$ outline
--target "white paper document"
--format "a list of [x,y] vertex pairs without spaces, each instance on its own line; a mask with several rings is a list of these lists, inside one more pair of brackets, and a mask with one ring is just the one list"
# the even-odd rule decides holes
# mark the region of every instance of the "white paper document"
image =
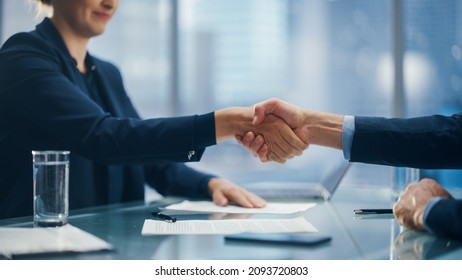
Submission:
[[30,228],[8,227],[0,227],[0,255],[7,257],[18,255],[44,253],[69,252],[83,252],[105,250],[113,250],[112,245],[97,237],[69,224],[64,226],[53,228]]
[[316,206],[316,203],[267,203],[267,206],[263,208],[246,208],[232,205],[224,206],[226,207],[219,206],[210,201],[191,201],[185,200],[185,201],[175,204],[170,205],[164,208],[170,213],[173,213],[173,211],[182,211],[214,213],[229,213],[234,214],[238,213],[261,214],[291,214],[305,211],[310,208]]
[[233,234],[246,232],[259,233],[284,233],[307,232],[317,232],[318,230],[303,217],[296,217],[298,218],[284,219],[243,219],[221,220],[194,220],[178,221],[174,223],[170,223],[162,221],[146,219],[142,229],[142,235],[168,235],[191,234]]

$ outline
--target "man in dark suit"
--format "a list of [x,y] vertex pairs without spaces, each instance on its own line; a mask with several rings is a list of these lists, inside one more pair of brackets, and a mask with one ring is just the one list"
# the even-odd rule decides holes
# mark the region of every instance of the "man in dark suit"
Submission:
[[[355,162],[369,163],[396,166],[403,166],[419,168],[462,168],[462,114],[456,114],[448,117],[439,115],[405,119],[401,118],[360,117],[346,116],[306,110],[276,99],[271,99],[255,105],[255,124],[261,123],[266,116],[272,114],[284,119],[293,129],[296,134],[307,144],[314,144],[343,150],[345,159]],[[450,194],[434,181],[429,179],[424,179],[419,182],[409,186],[396,203],[393,210],[398,221],[403,225],[412,229],[429,231],[439,236],[462,238],[462,200],[452,198]],[[266,154],[267,150],[265,145],[257,144],[262,142],[254,133],[250,132],[243,137],[237,137],[241,142],[263,161],[267,161]]]

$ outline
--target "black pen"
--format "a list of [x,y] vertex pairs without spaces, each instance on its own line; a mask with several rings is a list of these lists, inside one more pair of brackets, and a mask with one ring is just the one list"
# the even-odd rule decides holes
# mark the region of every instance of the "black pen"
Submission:
[[162,214],[159,212],[157,212],[153,211],[155,212],[150,213],[154,216],[162,220],[167,222],[174,223],[176,222],[176,218],[168,215]]
[[353,213],[358,214],[393,214],[393,210],[391,209],[357,209],[353,211],[355,212]]

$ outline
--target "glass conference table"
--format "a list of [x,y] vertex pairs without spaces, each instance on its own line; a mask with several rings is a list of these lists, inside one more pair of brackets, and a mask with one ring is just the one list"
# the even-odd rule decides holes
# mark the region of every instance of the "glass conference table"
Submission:
[[[328,235],[332,238],[329,242],[310,246],[301,246],[231,241],[225,240],[223,235],[184,235],[142,236],[141,231],[145,219],[150,218],[150,213],[155,207],[179,201],[179,198],[164,198],[149,204],[137,202],[77,210],[70,213],[69,223],[114,245],[114,251],[21,256],[22,259],[128,259],[145,260],[151,259],[174,260],[201,260],[208,259],[225,260],[268,259],[272,260],[311,259],[319,260],[410,259],[462,259],[462,242],[456,240],[438,239],[431,235],[402,229],[395,220],[389,217],[383,218],[359,218],[354,216],[353,210],[360,208],[390,208],[392,204],[391,191],[387,185],[372,185],[363,175],[388,174],[387,168],[361,165],[353,165],[334,196],[330,201],[316,201],[318,205],[301,214],[320,231],[316,234]],[[0,220],[0,226],[32,227],[32,217],[22,217],[13,219]],[[277,216],[291,218],[293,215]],[[258,214],[251,217],[258,218]]]

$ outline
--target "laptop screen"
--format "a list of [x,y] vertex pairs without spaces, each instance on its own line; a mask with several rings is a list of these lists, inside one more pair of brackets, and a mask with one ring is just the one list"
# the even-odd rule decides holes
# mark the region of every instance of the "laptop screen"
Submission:
[[350,163],[344,159],[342,151],[332,149],[318,146],[310,146],[308,150],[301,156],[288,162],[284,165],[281,165],[281,170],[267,174],[266,178],[254,178],[257,180],[242,185],[247,189],[265,198],[320,198],[326,200],[330,199],[350,166]]

